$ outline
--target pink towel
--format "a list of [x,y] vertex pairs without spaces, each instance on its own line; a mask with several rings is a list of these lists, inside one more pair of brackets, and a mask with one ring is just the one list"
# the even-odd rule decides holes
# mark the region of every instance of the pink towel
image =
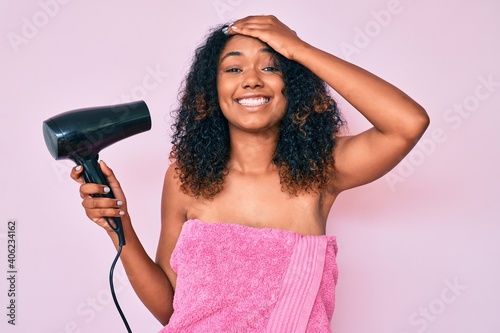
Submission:
[[218,223],[207,223],[196,220],[190,220],[185,222],[171,258],[171,266],[177,274],[177,283],[174,298],[174,312],[169,323],[160,333],[177,332],[201,332],[205,333],[216,332],[247,333],[256,332],[289,333],[293,332],[322,333],[331,332],[330,325],[335,303],[335,289],[338,273],[335,258],[337,250],[335,236],[303,236],[293,232],[268,228],[255,228],[236,224]]

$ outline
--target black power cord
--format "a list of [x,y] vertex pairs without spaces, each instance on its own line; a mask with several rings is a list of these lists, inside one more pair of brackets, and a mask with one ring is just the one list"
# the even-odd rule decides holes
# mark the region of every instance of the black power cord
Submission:
[[115,266],[121,254],[123,245],[119,245],[119,247],[116,255],[110,269],[109,278],[110,288],[114,303],[123,321],[128,333],[132,333],[132,332],[129,325],[119,304],[116,296],[114,288],[113,275]]

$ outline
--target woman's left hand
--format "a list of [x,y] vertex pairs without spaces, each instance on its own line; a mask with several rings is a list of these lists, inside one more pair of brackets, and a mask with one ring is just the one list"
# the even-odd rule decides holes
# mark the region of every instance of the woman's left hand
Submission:
[[294,60],[294,54],[301,51],[298,50],[305,45],[305,42],[300,39],[294,31],[280,21],[274,16],[250,16],[236,21],[228,27],[228,33],[233,34],[239,34],[253,37],[258,39],[267,44],[277,52],[290,60]]

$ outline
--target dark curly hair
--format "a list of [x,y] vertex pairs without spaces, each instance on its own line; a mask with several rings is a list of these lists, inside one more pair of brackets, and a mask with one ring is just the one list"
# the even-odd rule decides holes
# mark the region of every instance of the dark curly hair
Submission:
[[[197,48],[191,67],[180,93],[180,106],[172,113],[175,120],[173,125],[172,150],[169,158],[177,163],[176,173],[180,180],[181,188],[184,192],[197,197],[212,198],[222,190],[230,154],[230,144],[228,123],[219,106],[217,87],[217,75],[220,55],[227,42],[233,36],[222,33],[223,25],[213,29],[202,46]],[[275,65],[281,72],[285,87],[283,93],[288,102],[286,112],[280,123],[277,146],[272,161],[278,167],[282,189],[294,195],[305,192],[317,192],[325,189],[334,171],[333,151],[335,144],[335,137],[344,124],[336,103],[329,95],[326,84],[308,69],[296,62],[290,60],[273,51]]]

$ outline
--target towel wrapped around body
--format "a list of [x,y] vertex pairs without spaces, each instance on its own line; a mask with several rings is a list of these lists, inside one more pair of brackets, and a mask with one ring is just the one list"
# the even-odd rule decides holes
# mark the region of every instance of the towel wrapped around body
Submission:
[[188,220],[184,224],[171,258],[172,269],[178,274],[173,304],[174,312],[169,322],[159,333],[181,332],[202,333],[218,332],[245,333],[257,332],[288,333],[294,332],[321,333],[331,332],[330,325],[335,303],[335,287],[338,275],[336,260],[337,247],[335,236],[304,236],[290,231],[268,228],[258,228],[235,224],[221,223],[208,223],[197,220]]

